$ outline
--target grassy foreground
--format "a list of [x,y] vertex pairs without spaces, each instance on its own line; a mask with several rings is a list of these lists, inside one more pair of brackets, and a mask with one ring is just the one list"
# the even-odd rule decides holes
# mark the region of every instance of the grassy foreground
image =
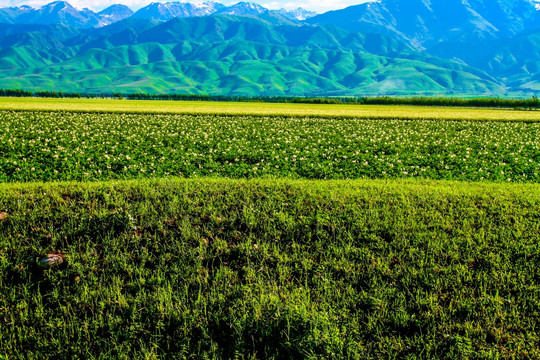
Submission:
[[[540,184],[489,184],[423,181],[350,181],[169,179],[124,182],[21,184],[0,184],[0,357],[15,358],[219,358],[352,358],[373,359],[388,358],[472,358],[540,358],[540,267]],[[66,255],[67,264],[59,269],[40,270],[35,261],[54,249]]]
[[418,119],[474,120],[507,121],[540,121],[540,111],[531,111],[500,109],[417,106],[359,105],[351,105],[272,103],[221,102],[193,101],[158,101],[136,100],[86,99],[17,98],[0,98],[0,110],[52,111],[90,112],[105,113],[133,113],[211,115],[248,115],[252,116],[319,117],[351,117],[365,119],[401,119],[414,120]]

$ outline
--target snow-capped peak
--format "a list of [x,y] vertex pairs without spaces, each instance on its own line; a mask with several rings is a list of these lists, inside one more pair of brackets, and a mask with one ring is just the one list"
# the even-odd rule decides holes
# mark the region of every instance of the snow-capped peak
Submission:
[[231,15],[258,15],[269,11],[265,8],[258,4],[249,2],[239,2],[239,3],[225,8],[220,11],[220,13]]
[[293,19],[299,20],[302,21],[315,16],[318,14],[316,12],[307,10],[300,7],[296,9],[292,10],[282,9],[276,11],[283,16]]

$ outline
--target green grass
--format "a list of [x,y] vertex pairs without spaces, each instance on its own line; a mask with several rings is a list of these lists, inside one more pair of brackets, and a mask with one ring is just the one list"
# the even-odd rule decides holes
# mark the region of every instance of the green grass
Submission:
[[200,115],[103,114],[56,112],[0,112],[0,147],[5,150],[0,154],[0,181],[93,180],[122,179],[174,176],[194,177],[215,176],[238,178],[279,177],[317,179],[394,178],[419,178],[478,181],[540,182],[540,122],[508,122],[433,120],[368,120],[337,118],[273,117]]
[[[538,358],[540,306],[539,280],[540,186],[420,181],[388,181],[198,180],[167,179],[124,182],[5,184],[0,186],[0,356],[8,359],[27,358],[241,358],[278,359],[360,358],[483,359]],[[35,261],[54,249],[66,255],[67,265],[60,269],[40,270]]]
[[[0,359],[41,358],[318,359],[511,359],[539,358],[540,292],[540,255],[539,113],[520,111],[367,106],[322,106],[299,104],[264,104],[26,99],[0,99],[0,262]],[[54,251],[62,253],[67,261],[57,269],[42,270],[37,260]],[[84,182],[54,182],[50,181],[91,180]]]

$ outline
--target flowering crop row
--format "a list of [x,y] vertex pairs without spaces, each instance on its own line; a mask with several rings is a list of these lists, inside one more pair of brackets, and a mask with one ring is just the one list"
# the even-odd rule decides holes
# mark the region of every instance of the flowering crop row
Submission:
[[62,112],[5,112],[0,112],[0,181],[95,180],[174,176],[214,176],[238,178],[279,177],[318,179],[376,178],[415,178],[528,182],[540,182],[540,123],[512,122],[331,119],[287,117],[220,116],[214,115],[89,114]]

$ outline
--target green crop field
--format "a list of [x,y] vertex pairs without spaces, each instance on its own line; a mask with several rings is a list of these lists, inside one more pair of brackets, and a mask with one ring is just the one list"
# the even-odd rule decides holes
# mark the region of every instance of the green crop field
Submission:
[[[540,359],[540,219],[540,111],[328,105],[89,100],[0,99],[0,359],[41,358],[250,359]],[[49,270],[39,266],[46,254],[60,254],[65,262]]]
[[240,178],[275,177],[318,179],[394,178],[415,178],[533,182],[540,182],[540,122],[513,122],[434,120],[372,120],[335,118],[273,117],[198,115],[106,114],[59,112],[5,112],[0,113],[0,146],[5,150],[0,156],[0,181],[55,180],[100,180],[171,176],[214,176]]

